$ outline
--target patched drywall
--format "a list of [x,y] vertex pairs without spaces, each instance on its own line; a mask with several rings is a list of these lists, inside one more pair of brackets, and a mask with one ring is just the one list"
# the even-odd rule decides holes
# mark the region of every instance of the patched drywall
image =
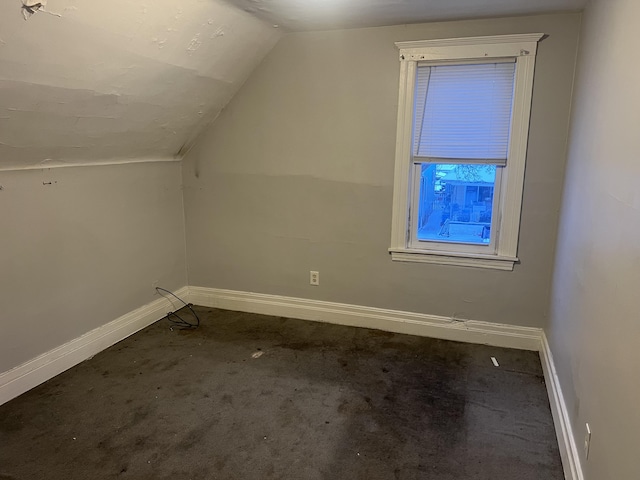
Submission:
[[48,0],[43,11],[37,8],[25,22],[21,0],[0,2],[0,169],[59,163],[96,162],[106,159],[180,158],[204,125],[214,119],[255,67],[278,40],[281,31],[249,14],[220,0],[156,0],[147,2],[74,0]]
[[[635,0],[597,0],[587,9],[584,16],[573,108],[564,199],[560,223],[551,308],[551,318],[547,332],[586,479],[640,479],[640,464],[637,457],[640,426],[640,314],[640,188],[639,136],[640,114],[640,66],[636,60],[640,3]],[[589,458],[585,458],[583,446],[587,421],[592,431]]]
[[[184,170],[189,285],[275,294],[424,313],[534,327],[542,327],[547,314],[558,211],[560,203],[571,92],[580,18],[579,13],[290,34],[281,40],[183,162]],[[536,67],[519,251],[520,264],[511,272],[438,265],[392,262],[388,252],[390,235],[399,74],[397,41],[532,32],[545,32],[549,37],[540,44]],[[321,285],[309,286],[309,270],[321,271]]]

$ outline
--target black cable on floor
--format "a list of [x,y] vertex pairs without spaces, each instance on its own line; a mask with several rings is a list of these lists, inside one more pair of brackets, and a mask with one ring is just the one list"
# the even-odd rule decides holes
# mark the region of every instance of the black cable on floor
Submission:
[[[159,287],[155,287],[156,291],[162,296],[170,301],[167,296],[161,292],[165,292],[169,294],[177,299],[185,305],[191,312],[193,316],[196,320],[196,323],[191,323],[183,319],[181,316],[174,312],[169,312],[166,317],[172,324],[180,328],[185,329],[194,329],[200,326],[200,320],[198,316],[192,307],[192,305],[186,302],[172,292],[166,289]],[[175,317],[176,319],[171,318]]]

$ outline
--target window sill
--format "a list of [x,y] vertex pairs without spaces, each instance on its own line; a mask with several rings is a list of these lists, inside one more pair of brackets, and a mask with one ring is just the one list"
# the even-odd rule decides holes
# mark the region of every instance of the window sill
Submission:
[[464,253],[448,253],[420,250],[400,249],[389,249],[393,261],[423,263],[481,268],[508,271],[512,271],[514,264],[518,261],[518,257],[512,257]]

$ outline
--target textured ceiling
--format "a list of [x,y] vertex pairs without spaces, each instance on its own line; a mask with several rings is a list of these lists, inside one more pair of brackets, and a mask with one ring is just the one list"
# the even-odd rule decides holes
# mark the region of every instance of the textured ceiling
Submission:
[[272,23],[293,31],[363,27],[426,22],[440,20],[531,14],[581,10],[589,0],[228,0],[233,4]]
[[205,126],[213,120],[280,37],[283,31],[412,23],[449,18],[467,18],[579,9],[587,0],[226,0],[47,0],[0,0],[0,170],[48,165],[179,158]]
[[281,35],[278,29],[235,7],[217,0],[157,0],[142,2],[127,0],[49,0],[44,8],[24,20],[21,0],[1,0],[0,5],[0,169],[60,163],[84,163],[118,159],[171,158],[178,156],[203,125],[215,117]]

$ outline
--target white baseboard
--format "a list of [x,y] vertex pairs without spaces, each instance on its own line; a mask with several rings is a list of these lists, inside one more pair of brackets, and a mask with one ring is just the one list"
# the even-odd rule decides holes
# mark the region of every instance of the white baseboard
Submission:
[[[16,397],[120,341],[162,318],[170,311],[176,310],[179,306],[172,306],[171,302],[164,298],[159,298],[108,323],[72,340],[4,373],[0,373],[0,405]],[[175,293],[182,298],[188,297],[188,287],[183,287]]]
[[202,287],[189,287],[189,301],[196,305],[247,312],[377,329],[400,333],[511,348],[539,351],[566,480],[584,480],[577,449],[549,345],[542,329],[460,319],[424,314],[281,296]]
[[288,317],[330,323],[383,330],[392,332],[504,347],[539,351],[542,330],[538,328],[522,327],[401,311],[290,297],[202,287],[189,287],[189,301],[196,305],[269,315]]
[[[184,287],[174,293],[180,297],[196,305],[360,327],[370,328],[400,333],[511,348],[539,351],[540,355],[566,479],[571,480],[584,480],[577,449],[570,422],[548,342],[542,329],[501,324],[331,302],[203,287]],[[160,298],[6,372],[0,374],[0,405],[10,400],[148,326],[181,306],[174,306],[166,298]]]
[[566,480],[584,480],[583,473],[577,447],[573,433],[570,420],[548,341],[543,331],[541,341],[540,356],[553,418]]

